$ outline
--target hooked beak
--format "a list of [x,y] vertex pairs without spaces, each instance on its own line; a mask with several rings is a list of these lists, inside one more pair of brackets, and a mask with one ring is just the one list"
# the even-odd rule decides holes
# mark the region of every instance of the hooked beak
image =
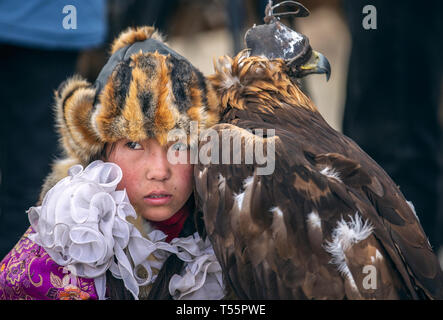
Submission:
[[299,71],[298,76],[303,77],[310,74],[326,74],[326,80],[328,81],[330,77],[331,73],[331,69],[330,64],[326,57],[322,54],[314,50],[312,50],[311,58],[304,64],[299,67]]

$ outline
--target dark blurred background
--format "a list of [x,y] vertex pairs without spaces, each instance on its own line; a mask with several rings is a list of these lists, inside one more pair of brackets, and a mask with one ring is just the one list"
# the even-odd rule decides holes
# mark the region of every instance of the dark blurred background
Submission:
[[[1,100],[0,153],[0,259],[9,252],[29,225],[25,211],[37,201],[43,180],[49,172],[51,162],[60,155],[54,129],[53,92],[63,80],[76,72],[93,82],[109,56],[109,43],[126,27],[138,25],[155,25],[167,38],[169,44],[206,74],[212,73],[213,59],[224,54],[235,54],[244,47],[243,39],[244,31],[255,23],[261,24],[267,0],[73,0],[1,0],[0,5],[0,96]],[[324,54],[331,61],[332,77],[328,83],[320,76],[312,76],[304,80],[302,85],[310,95],[329,124],[353,139],[382,166],[399,186],[407,199],[412,202],[435,251],[440,251],[440,260],[443,266],[443,209],[442,151],[443,64],[441,59],[443,38],[443,2],[436,0],[413,1],[409,0],[302,0],[303,4],[312,12],[309,18],[289,19],[284,22],[308,36],[313,47]],[[63,20],[70,12],[62,13],[65,5],[75,5],[77,18],[76,29],[63,29]],[[370,21],[376,29],[365,29],[362,23],[367,14],[362,9],[369,4],[376,8],[376,21]]]

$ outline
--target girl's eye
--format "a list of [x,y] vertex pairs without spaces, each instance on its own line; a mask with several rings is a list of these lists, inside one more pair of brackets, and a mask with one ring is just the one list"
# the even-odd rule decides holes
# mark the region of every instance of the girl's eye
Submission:
[[141,150],[142,148],[142,147],[139,143],[135,142],[129,142],[125,144],[127,145],[126,146],[131,149],[136,150]]
[[173,150],[178,151],[183,151],[187,150],[187,145],[181,142],[176,142],[178,143],[175,143],[171,146]]

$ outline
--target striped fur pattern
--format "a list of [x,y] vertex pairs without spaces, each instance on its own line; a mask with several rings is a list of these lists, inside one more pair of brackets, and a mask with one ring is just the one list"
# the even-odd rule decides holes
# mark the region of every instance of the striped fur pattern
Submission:
[[[218,122],[218,103],[214,90],[202,73],[185,60],[179,60],[170,55],[166,56],[155,52],[144,53],[140,52],[118,63],[98,99],[98,103],[94,104],[96,92],[94,87],[86,81],[76,76],[66,82],[58,92],[56,100],[57,122],[63,146],[69,156],[76,158],[82,163],[87,163],[101,152],[106,141],[111,143],[123,138],[138,141],[155,136],[163,146],[167,141],[168,132],[173,129],[183,129],[189,134],[190,121],[198,121],[199,129],[207,128]],[[133,41],[143,41],[154,35],[157,40],[162,39],[152,27],[145,27],[126,31],[112,45],[112,53]]]
[[[182,128],[188,135],[188,143],[196,143],[189,140],[190,126],[191,121],[197,121],[199,131],[218,123],[219,117],[219,106],[215,91],[204,75],[186,60],[181,60],[171,55],[163,55],[157,52],[144,52],[140,51],[119,62],[112,72],[102,91],[98,94],[95,86],[77,75],[65,81],[56,92],[55,97],[56,121],[62,147],[66,154],[66,159],[60,160],[54,164],[52,173],[47,179],[41,195],[56,181],[67,175],[66,162],[86,165],[102,154],[106,143],[112,143],[124,138],[134,141],[138,141],[148,138],[156,138],[162,145],[166,144],[169,130]],[[164,43],[160,34],[152,26],[125,30],[112,44],[111,54],[138,41],[143,41],[151,38]]]

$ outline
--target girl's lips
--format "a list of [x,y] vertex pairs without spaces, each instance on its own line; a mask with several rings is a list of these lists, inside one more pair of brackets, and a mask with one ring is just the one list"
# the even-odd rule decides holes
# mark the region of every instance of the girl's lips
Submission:
[[163,196],[154,198],[153,197],[145,196],[144,199],[145,203],[147,203],[151,205],[164,205],[170,202],[172,197],[172,195],[167,195]]

